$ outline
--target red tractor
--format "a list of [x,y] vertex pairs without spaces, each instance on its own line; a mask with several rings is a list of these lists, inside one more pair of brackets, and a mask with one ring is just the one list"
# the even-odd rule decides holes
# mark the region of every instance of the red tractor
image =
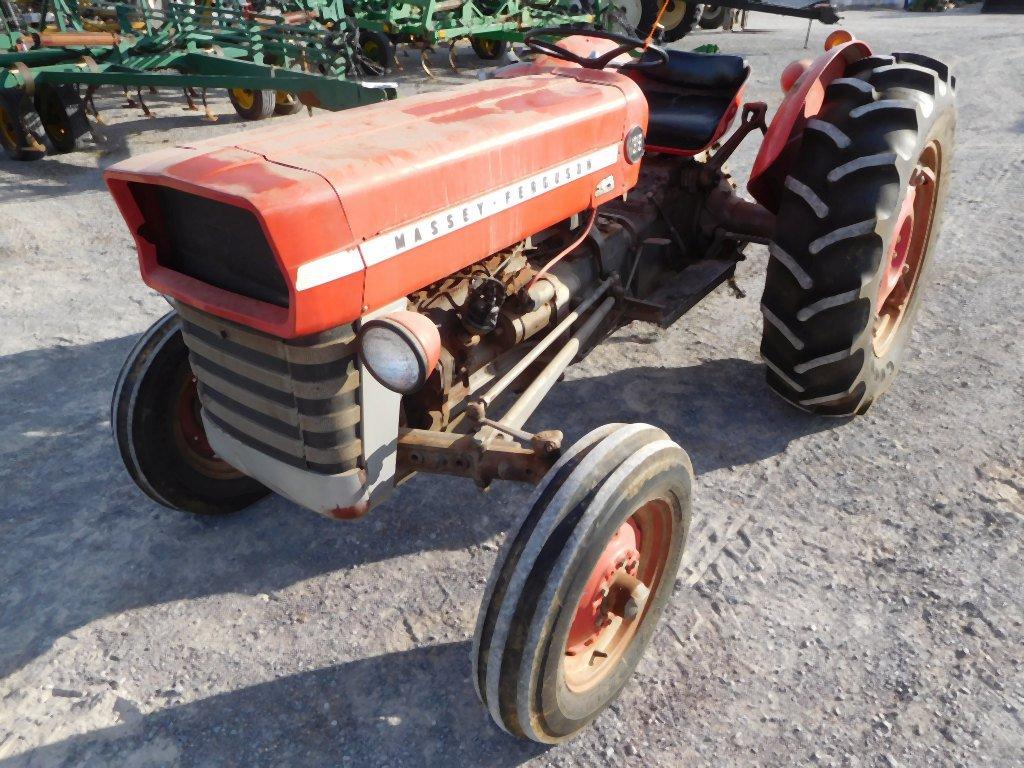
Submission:
[[[840,417],[863,413],[893,380],[918,310],[948,183],[955,121],[954,79],[944,64],[919,54],[878,55],[843,31],[831,35],[821,58],[786,68],[784,100],[768,128],[765,105],[741,101],[750,67],[738,56],[671,51],[622,34],[541,30],[526,39],[538,57],[466,86],[220,138],[123,161],[105,177],[136,241],[144,282],[167,297],[174,309],[143,334],[118,376],[110,415],[118,448],[131,477],[148,496],[165,506],[200,514],[223,514],[246,507],[272,491],[333,519],[363,516],[414,474],[440,473],[471,478],[482,487],[499,478],[537,485],[519,528],[509,534],[488,586],[475,635],[473,673],[480,697],[498,724],[512,734],[546,743],[564,740],[582,728],[615,698],[638,662],[671,593],[690,524],[693,473],[685,451],[655,425],[610,423],[568,447],[555,429],[529,432],[523,426],[569,364],[611,332],[636,318],[666,327],[732,275],[748,242],[768,244],[762,347],[769,387],[799,408]],[[737,195],[723,164],[745,135],[760,129],[765,135],[747,187],[756,204]]]

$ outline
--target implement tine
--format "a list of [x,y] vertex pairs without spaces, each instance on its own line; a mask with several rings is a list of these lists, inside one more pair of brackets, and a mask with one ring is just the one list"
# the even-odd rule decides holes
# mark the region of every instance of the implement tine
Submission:
[[205,119],[211,122],[215,122],[218,120],[217,116],[213,114],[208,105],[206,95],[208,90],[204,87],[201,91],[202,102],[205,112]]
[[84,99],[87,114],[91,113],[92,117],[98,124],[103,125],[104,121],[100,115],[98,109],[95,104],[94,95],[98,87],[95,85],[91,85],[87,87]]
[[152,112],[146,104],[142,95],[142,87],[140,86],[137,91],[138,102],[144,113],[148,117],[153,118],[154,116]]

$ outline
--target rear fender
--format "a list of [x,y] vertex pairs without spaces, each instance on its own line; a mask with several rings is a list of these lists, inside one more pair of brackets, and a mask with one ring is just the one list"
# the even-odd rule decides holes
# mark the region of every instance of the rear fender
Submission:
[[864,41],[853,40],[836,46],[814,61],[784,98],[773,119],[755,160],[747,186],[748,190],[754,199],[773,213],[777,213],[780,191],[802,139],[805,122],[819,113],[823,105],[826,88],[833,80],[842,77],[848,65],[873,53]]

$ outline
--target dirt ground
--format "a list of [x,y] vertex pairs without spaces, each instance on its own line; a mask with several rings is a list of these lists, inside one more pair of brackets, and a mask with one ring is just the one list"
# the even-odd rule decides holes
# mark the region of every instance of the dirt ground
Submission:
[[[975,7],[940,14],[848,13],[847,27],[883,51],[918,50],[948,61],[959,80],[959,155],[935,272],[904,371],[869,415],[849,422],[798,414],[767,391],[758,352],[764,249],[756,248],[738,272],[745,299],[720,290],[667,332],[634,323],[574,368],[530,424],[564,428],[571,438],[607,421],[645,421],[665,427],[691,454],[698,476],[694,529],[672,603],[645,660],[616,705],[576,740],[550,750],[513,740],[492,726],[472,690],[469,655],[474,619],[499,542],[521,512],[528,490],[505,484],[482,496],[459,481],[418,478],[385,507],[356,523],[332,523],[275,498],[228,519],[201,520],[160,508],[135,489],[121,466],[110,436],[108,404],[115,375],[133,341],[167,306],[140,282],[128,234],[101,182],[100,169],[130,154],[241,128],[223,98],[213,105],[223,120],[213,125],[159,96],[151,120],[109,98],[106,148],[21,164],[0,162],[0,767],[18,766],[639,765],[1016,766],[1024,764],[1024,644],[1021,539],[1024,532],[1024,272],[1019,264],[1024,211],[1024,16],[980,16]],[[755,71],[748,98],[778,103],[777,75],[802,50],[805,23],[756,15],[747,33],[702,33],[686,39],[746,55]],[[473,77],[472,71],[424,85],[409,58],[402,90],[453,85]],[[753,140],[733,165],[742,180],[753,153]],[[818,51],[827,29],[814,25],[810,52]]]

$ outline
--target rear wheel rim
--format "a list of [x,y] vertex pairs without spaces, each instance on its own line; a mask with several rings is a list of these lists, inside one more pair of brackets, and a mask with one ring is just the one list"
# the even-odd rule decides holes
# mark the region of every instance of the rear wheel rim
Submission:
[[175,442],[180,454],[188,465],[201,474],[212,479],[225,480],[240,478],[243,474],[226,462],[218,458],[207,439],[201,416],[201,408],[197,390],[197,379],[190,373],[184,380],[175,402],[172,430]]
[[674,523],[671,504],[662,499],[652,499],[641,506],[613,533],[591,573],[576,608],[563,653],[563,673],[567,688],[577,694],[589,691],[606,680],[619,663],[647,616],[647,607],[660,587],[671,549]]
[[876,355],[880,357],[886,354],[895,339],[919,283],[920,274],[929,250],[942,167],[940,146],[933,140],[924,148],[910,176],[902,206],[897,216],[892,242],[886,254],[875,307],[876,317],[873,333],[873,345]]
[[274,106],[288,108],[293,107],[296,103],[297,99],[295,95],[289,92],[283,91],[276,91],[276,102]]

